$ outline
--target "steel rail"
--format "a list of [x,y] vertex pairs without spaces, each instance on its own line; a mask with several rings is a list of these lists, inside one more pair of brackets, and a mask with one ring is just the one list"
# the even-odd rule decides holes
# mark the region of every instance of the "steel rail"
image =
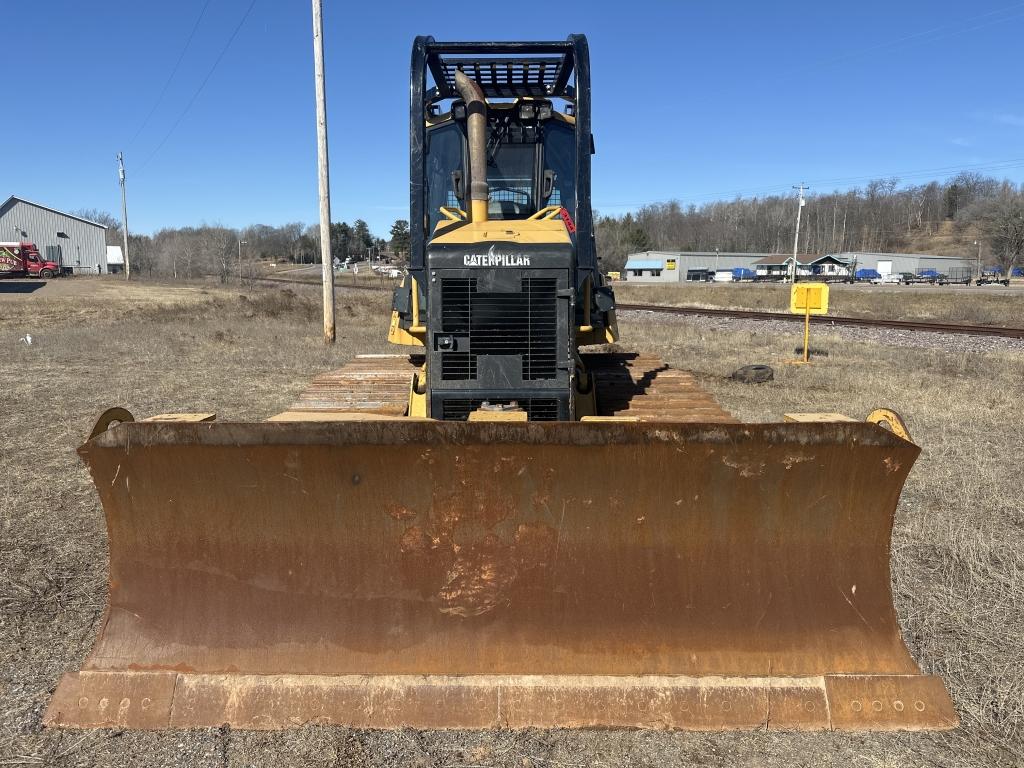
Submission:
[[[318,287],[321,285],[321,278],[318,273],[314,279],[310,280],[282,277],[262,277],[246,278],[254,282],[295,284]],[[346,289],[383,291],[389,290],[393,287],[385,284],[364,285],[348,283],[337,281],[334,286],[339,290]]]
[[[879,319],[843,316],[821,315],[811,317],[811,323],[820,327],[830,325],[870,327],[925,332],[1024,339],[1024,328],[972,325],[948,323]],[[695,307],[682,307],[646,304],[617,304],[617,309],[623,311],[645,311],[694,316],[722,317],[753,320],[774,320],[796,322],[803,322],[805,316],[778,312]]]

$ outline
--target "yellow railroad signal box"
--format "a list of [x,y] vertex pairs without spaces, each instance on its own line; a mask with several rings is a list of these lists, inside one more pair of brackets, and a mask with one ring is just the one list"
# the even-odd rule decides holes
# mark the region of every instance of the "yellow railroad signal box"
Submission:
[[821,283],[798,283],[791,286],[790,309],[791,313],[804,315],[804,336],[803,355],[801,360],[788,361],[795,364],[809,364],[809,339],[810,315],[827,315],[829,289],[827,284]]
[[828,314],[829,286],[824,283],[798,283],[791,286],[790,311],[795,314],[819,315]]

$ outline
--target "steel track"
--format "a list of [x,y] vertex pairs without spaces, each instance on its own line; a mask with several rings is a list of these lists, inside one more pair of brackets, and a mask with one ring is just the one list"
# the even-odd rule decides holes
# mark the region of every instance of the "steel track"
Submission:
[[[826,326],[830,325],[870,327],[925,332],[1024,339],[1024,328],[971,325],[946,323],[875,319],[828,315],[826,316],[812,316],[811,323],[816,326]],[[693,316],[723,317],[753,320],[772,320],[798,322],[803,322],[803,315],[763,311],[671,306],[643,304],[617,304],[617,309],[624,311],[644,311]]]
[[[811,323],[816,326],[826,326],[831,325],[869,327],[924,332],[993,337],[1024,339],[1024,328],[880,319],[828,315],[824,316],[812,316]],[[767,311],[693,307],[683,307],[649,304],[620,304],[616,308],[623,311],[644,311],[693,316],[725,317],[739,319],[803,322],[803,315]],[[319,285],[318,281],[279,277],[254,278],[255,282]],[[349,284],[337,282],[335,288],[380,291],[388,290],[389,286]]]
[[[304,285],[317,287],[321,287],[321,281],[319,276],[314,280],[305,280],[297,278],[279,277],[262,277],[250,278],[253,282],[268,283],[280,283]],[[381,292],[390,290],[394,287],[386,284],[370,285],[363,285],[344,282],[336,279],[335,284],[336,289],[344,289],[369,290]]]

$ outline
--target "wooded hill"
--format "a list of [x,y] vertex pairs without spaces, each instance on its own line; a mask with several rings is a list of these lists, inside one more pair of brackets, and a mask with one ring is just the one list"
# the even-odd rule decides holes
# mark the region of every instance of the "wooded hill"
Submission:
[[[875,180],[864,187],[841,192],[808,195],[802,215],[799,252],[817,254],[847,251],[924,252],[945,255],[977,255],[977,240],[990,264],[1020,264],[1024,238],[1024,186],[972,173],[962,173],[943,183],[935,181],[922,185],[900,186],[897,179]],[[621,270],[627,254],[645,250],[714,251],[790,253],[793,248],[797,207],[796,193],[685,206],[676,201],[650,205],[623,216],[598,216],[596,228],[599,253],[605,270]]]

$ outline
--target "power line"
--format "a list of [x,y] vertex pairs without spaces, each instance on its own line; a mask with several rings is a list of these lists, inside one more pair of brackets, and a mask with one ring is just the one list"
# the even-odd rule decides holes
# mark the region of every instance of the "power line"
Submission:
[[[1012,20],[1022,14],[1012,14],[998,18],[988,18],[1024,7],[1024,1],[1016,3],[963,19],[899,37],[860,47],[856,50],[831,58],[803,65],[800,69],[779,73],[767,80],[787,79],[791,75],[806,71],[810,68],[822,68],[845,62],[879,50],[899,45],[910,45],[936,42],[945,38],[977,30],[987,26]],[[989,19],[969,27],[964,25],[983,19]]]
[[143,170],[161,149],[187,114],[211,78],[250,14],[257,0],[251,0],[248,7],[218,56],[203,80],[180,114],[164,137],[141,165],[139,171]]
[[141,124],[132,137],[129,142],[129,147],[133,144],[135,140],[146,126],[160,104],[177,72],[191,43],[212,0],[206,0],[197,19],[196,20],[172,70],[159,94],[157,99]]

